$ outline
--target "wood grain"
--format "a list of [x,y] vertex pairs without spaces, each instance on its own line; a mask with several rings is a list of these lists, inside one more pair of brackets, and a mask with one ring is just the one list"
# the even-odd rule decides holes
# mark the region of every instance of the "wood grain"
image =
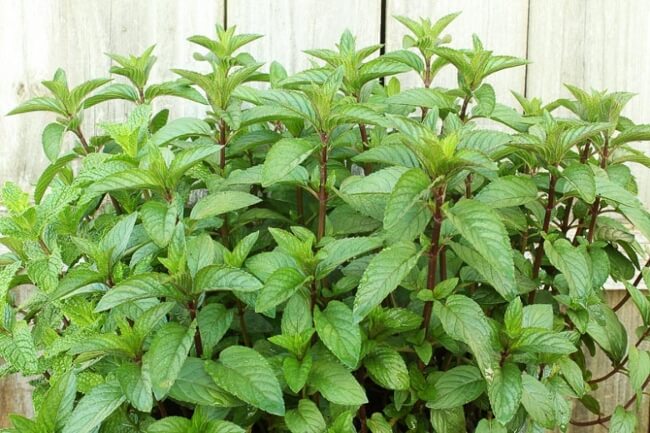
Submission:
[[279,62],[291,73],[310,66],[310,57],[301,51],[313,48],[327,48],[334,49],[343,31],[349,29],[357,38],[357,46],[360,47],[379,43],[381,22],[381,0],[329,0],[325,3],[321,0],[302,0],[298,2],[291,0],[237,0],[227,2],[228,9],[227,14],[228,26],[237,26],[238,32],[264,34],[264,37],[250,45],[250,51],[257,60],[269,63],[274,60]]
[[[525,58],[527,49],[528,0],[443,0],[431,1],[387,0],[386,50],[393,50],[402,48],[402,38],[408,31],[403,25],[393,18],[396,15],[406,16],[415,19],[422,17],[434,21],[450,13],[461,12],[460,16],[447,27],[446,33],[452,36],[451,48],[472,48],[472,34],[478,34],[486,49],[491,50],[496,54],[510,55]],[[526,67],[520,67],[499,72],[486,80],[494,86],[498,100],[512,105],[515,101],[509,91],[513,90],[524,94],[525,87]],[[433,82],[433,86],[444,86],[455,87],[457,82],[453,67],[446,67]],[[412,73],[402,81],[404,87],[420,85],[419,79]]]

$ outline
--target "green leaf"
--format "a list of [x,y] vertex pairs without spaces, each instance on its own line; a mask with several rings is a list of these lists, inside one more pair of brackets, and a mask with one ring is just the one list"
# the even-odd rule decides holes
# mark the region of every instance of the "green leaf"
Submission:
[[135,88],[129,85],[120,83],[116,83],[105,87],[101,90],[88,98],[84,100],[83,106],[87,109],[100,103],[111,100],[125,100],[133,102],[138,101],[138,94]]
[[590,204],[593,203],[596,197],[596,184],[592,170],[586,165],[578,163],[574,163],[566,167],[562,172],[561,176],[567,183],[568,189],[572,191],[576,191],[579,197],[586,202]]
[[515,278],[513,253],[505,227],[498,214],[492,209],[479,201],[466,199],[459,202],[445,213],[460,233],[492,268],[501,278],[502,284],[493,288],[507,300],[511,300],[519,294],[516,285]]
[[248,193],[239,191],[224,191],[211,194],[200,199],[195,205],[190,214],[191,219],[198,220],[220,215],[257,204],[262,200],[258,197]]
[[633,433],[637,431],[637,418],[634,413],[628,412],[621,406],[617,406],[612,416],[610,423],[609,432],[612,433]]
[[477,104],[473,110],[473,115],[481,117],[489,117],[494,110],[496,103],[496,97],[494,89],[490,84],[484,83],[479,88],[474,91],[474,96],[477,101]]
[[405,362],[399,352],[388,346],[384,345],[378,345],[364,357],[363,362],[370,377],[374,382],[386,389],[393,390],[407,390],[410,384],[409,373]]
[[431,182],[427,175],[418,167],[407,171],[399,178],[387,202],[384,214],[383,224],[389,239],[394,241],[401,240],[412,240],[421,234],[427,226],[432,216],[432,212],[426,200],[430,193],[430,186]]
[[66,109],[60,102],[53,98],[49,97],[36,97],[24,102],[17,107],[10,111],[7,115],[12,115],[40,111],[53,112],[65,116],[66,114]]
[[435,385],[436,393],[434,400],[427,402],[427,407],[434,409],[451,409],[455,407],[462,406],[473,401],[481,395],[485,390],[485,382],[480,372],[476,367],[470,366],[458,366],[443,373],[437,381]]
[[351,310],[344,303],[337,301],[330,301],[322,312],[317,305],[314,309],[314,322],[316,330],[320,339],[323,343],[342,363],[353,369],[358,364],[361,350],[361,334],[359,325],[355,323]]
[[500,369],[496,370],[493,380],[488,383],[488,394],[493,413],[498,421],[503,424],[510,422],[516,414],[520,405],[523,389],[521,372],[516,364],[507,361]]
[[591,261],[584,248],[574,247],[567,239],[559,239],[554,242],[548,240],[544,242],[544,249],[550,262],[562,273],[569,287],[571,297],[584,305],[592,292],[592,278]]
[[183,402],[200,405],[220,407],[234,407],[241,406],[243,403],[233,396],[225,391],[217,385],[206,371],[205,367],[205,362],[198,358],[188,357],[185,361],[173,385],[168,392],[169,397]]
[[552,429],[555,427],[555,421],[553,401],[551,393],[545,385],[535,378],[528,374],[522,373],[522,382],[523,392],[521,398],[521,402],[528,413],[533,420],[545,428]]
[[73,372],[69,371],[51,382],[51,385],[40,405],[36,419],[36,423],[45,428],[46,431],[61,431],[67,418],[72,412],[76,394],[76,377]]
[[140,209],[140,214],[145,231],[158,247],[165,248],[171,240],[175,229],[177,215],[175,207],[165,202],[160,202],[149,200]]
[[589,320],[587,326],[587,332],[606,353],[615,364],[619,363],[624,357],[626,353],[628,344],[628,339],[626,329],[615,312],[607,304],[597,304],[589,306]]
[[125,397],[118,383],[114,382],[108,382],[95,387],[80,400],[69,419],[68,419],[62,432],[65,433],[91,433],[125,401]]
[[50,123],[43,129],[42,138],[43,149],[48,159],[52,162],[56,161],[60,152],[64,133],[66,130],[65,126],[58,123]]
[[357,163],[376,163],[400,166],[408,168],[418,167],[419,165],[417,158],[411,150],[407,146],[400,144],[393,144],[391,145],[381,145],[367,150],[353,157],[352,160]]
[[35,344],[30,329],[26,323],[22,320],[16,322],[13,327],[11,337],[4,334],[0,334],[0,356],[14,368],[18,370],[25,375],[35,374],[38,370],[38,359]]
[[463,295],[452,295],[447,298],[445,305],[439,302],[434,302],[434,312],[439,319],[446,333],[452,338],[466,343],[474,355],[484,377],[490,381],[499,364],[500,350],[494,330],[480,306],[473,300]]
[[195,118],[187,117],[173,120],[153,134],[150,139],[152,143],[157,146],[161,146],[175,140],[196,136],[210,136],[214,134],[209,124],[202,120]]
[[151,379],[147,370],[133,363],[125,363],[116,370],[116,374],[122,390],[127,399],[134,408],[143,412],[151,412],[153,404],[152,387]]
[[228,309],[222,304],[213,303],[204,306],[200,310],[197,316],[198,325],[202,339],[204,353],[209,357],[212,352],[212,348],[218,344],[231,326],[234,316],[233,309]]
[[355,406],[364,404],[368,402],[364,389],[359,384],[350,372],[339,363],[325,360],[316,360],[313,364],[308,382],[317,391],[328,401],[335,404],[349,406]]
[[193,293],[198,293],[206,291],[225,291],[254,292],[262,289],[262,283],[249,273],[240,269],[227,267],[220,265],[213,265],[202,268],[197,274],[194,283]]
[[409,242],[399,242],[383,250],[372,258],[361,279],[354,301],[353,314],[356,322],[360,322],[373,308],[380,304],[391,292],[395,290],[415,265],[421,253],[416,249],[415,245]]
[[524,205],[533,201],[537,200],[538,191],[534,182],[530,177],[524,176],[504,176],[496,179],[487,184],[475,197],[475,199],[495,209],[507,207]]
[[315,151],[317,147],[314,142],[303,139],[291,138],[286,138],[280,140],[273,145],[266,156],[262,171],[262,186],[267,187],[283,180],[298,166],[304,161]]
[[493,419],[487,420],[489,419],[482,419],[478,424],[476,428],[475,433],[507,433],[507,429],[497,420]]
[[196,325],[194,322],[189,328],[178,323],[171,322],[162,326],[155,334],[148,351],[143,357],[143,369],[149,372],[151,377],[153,393],[158,400],[162,399],[168,392],[173,385],[183,366],[193,342],[193,338],[196,331]]
[[146,433],[187,433],[188,431],[192,431],[192,425],[190,420],[182,417],[176,416],[171,416],[156,421],[147,427]]
[[205,366],[206,371],[220,387],[251,405],[274,415],[283,416],[285,412],[285,408],[280,385],[271,367],[266,359],[253,349],[241,346],[230,346],[220,353],[219,362],[208,362]]
[[648,352],[639,350],[638,348],[632,345],[629,350],[629,372],[630,384],[633,390],[638,393],[643,391],[643,385],[650,375],[650,355]]
[[316,278],[321,279],[325,277],[343,263],[356,257],[362,256],[366,253],[382,246],[383,242],[381,238],[377,237],[355,237],[351,238],[338,239],[330,242],[320,249],[316,255],[318,262],[316,269]]
[[268,277],[257,298],[255,304],[255,308],[256,312],[264,312],[268,311],[287,300],[302,287],[311,280],[311,277],[306,277],[299,271],[294,268],[284,267],[275,271]]
[[154,176],[148,171],[137,168],[133,168],[118,172],[107,176],[92,184],[89,188],[89,193],[97,195],[112,191],[129,190],[139,190],[148,189],[159,190],[163,186],[158,178]]
[[307,399],[301,399],[298,403],[297,409],[287,411],[285,417],[285,422],[288,428],[291,433],[321,433],[325,431],[326,425],[324,418],[315,403]]
[[175,294],[166,285],[162,284],[162,278],[160,274],[152,273],[147,273],[134,276],[124,280],[112,287],[100,300],[95,308],[96,312],[106,311],[124,303],[142,299],[167,296]]
[[39,178],[34,189],[34,200],[36,204],[40,204],[45,193],[50,184],[57,174],[61,173],[64,168],[68,166],[68,163],[77,159],[78,155],[74,153],[69,153],[61,157],[48,166],[43,172]]
[[436,89],[417,88],[403,91],[396,95],[392,96],[387,99],[387,104],[405,105],[415,107],[422,107],[430,109],[438,108],[439,109],[450,108],[449,98],[441,91]]
[[430,410],[430,420],[435,432],[456,433],[467,433],[465,413],[462,406],[457,408],[442,410],[436,410],[434,409]]
[[308,379],[313,363],[311,355],[307,354],[301,361],[291,356],[284,359],[282,366],[285,380],[290,389],[295,393],[298,393],[305,385]]
[[522,329],[521,335],[512,343],[512,349],[523,353],[540,353],[563,354],[571,354],[578,350],[566,334],[558,333],[544,329],[530,328]]

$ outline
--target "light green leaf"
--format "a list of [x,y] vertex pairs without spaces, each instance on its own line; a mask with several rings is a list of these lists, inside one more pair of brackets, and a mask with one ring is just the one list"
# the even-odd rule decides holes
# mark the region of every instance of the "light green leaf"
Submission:
[[409,242],[399,242],[383,250],[373,258],[368,265],[359,284],[354,303],[353,313],[355,321],[359,322],[375,307],[381,303],[391,292],[395,290],[415,265],[421,253],[416,249],[415,245]]
[[207,372],[220,387],[251,405],[274,415],[283,416],[285,412],[285,408],[280,385],[271,367],[266,359],[253,349],[241,346],[230,346],[222,351],[219,358],[219,362],[209,362],[204,366]]
[[237,191],[223,191],[210,194],[200,199],[195,205],[190,214],[191,219],[198,220],[220,215],[257,204],[262,200],[258,197],[245,192]]
[[552,429],[555,427],[555,413],[553,403],[553,397],[550,391],[545,385],[535,378],[528,374],[522,373],[522,380],[523,392],[521,398],[521,402],[528,413],[533,420],[545,428]]
[[117,284],[108,291],[100,300],[95,308],[96,312],[106,311],[124,303],[142,299],[175,295],[172,290],[162,283],[162,278],[160,274],[152,273],[144,273],[126,279]]
[[150,412],[153,406],[152,385],[150,376],[148,371],[138,365],[131,363],[125,363],[116,370],[116,374],[122,390],[127,399],[134,408],[143,412]]
[[492,410],[497,420],[503,424],[510,422],[517,412],[520,404],[523,390],[522,385],[521,372],[516,364],[507,362],[501,368],[496,370],[492,381],[488,382],[488,394]]
[[254,292],[262,289],[262,283],[249,273],[240,269],[227,267],[220,265],[211,265],[200,270],[197,274],[194,283],[193,292],[198,293],[205,291],[227,291]]
[[58,123],[50,123],[44,128],[42,135],[42,141],[44,153],[51,162],[56,161],[60,152],[64,133],[66,129],[65,126]]
[[151,138],[151,142],[157,146],[161,146],[174,140],[183,139],[194,136],[210,136],[214,134],[209,124],[202,120],[195,118],[187,117],[173,120],[156,132]]
[[459,366],[446,371],[442,375],[435,384],[436,394],[434,400],[427,402],[427,407],[434,409],[451,409],[455,407],[462,406],[473,401],[481,395],[485,390],[485,382],[480,372],[476,367],[470,366]]
[[286,301],[303,286],[313,278],[306,277],[299,271],[292,267],[283,267],[275,271],[268,277],[257,298],[255,304],[255,308],[256,312],[265,312]]
[[38,370],[38,359],[35,344],[30,329],[26,323],[22,320],[16,322],[13,327],[11,337],[4,334],[0,334],[0,356],[13,367],[21,372],[25,375],[35,374]]
[[610,423],[609,432],[612,433],[633,433],[637,431],[637,418],[634,413],[626,411],[622,406],[617,406],[612,416]]
[[301,360],[299,360],[294,357],[286,357],[283,362],[283,371],[285,380],[290,389],[295,393],[297,393],[306,385],[313,362],[312,356],[308,354]]
[[550,262],[563,274],[569,287],[571,297],[584,305],[592,291],[592,276],[591,261],[584,248],[574,247],[567,239],[559,239],[554,242],[548,240],[544,242],[544,249]]
[[233,396],[225,391],[216,384],[208,374],[204,368],[205,362],[198,358],[188,357],[185,361],[182,368],[168,394],[173,399],[193,404],[220,407],[234,407],[241,406],[243,403]]
[[646,351],[642,351],[633,345],[629,348],[629,372],[630,384],[633,390],[638,393],[643,391],[643,385],[650,374],[650,354]]
[[515,280],[513,253],[505,227],[498,214],[488,206],[476,200],[466,200],[459,202],[452,208],[446,212],[447,216],[462,235],[501,278],[502,284],[493,288],[507,300],[511,300],[519,294]]
[[340,265],[345,262],[382,246],[383,242],[381,238],[377,237],[355,237],[339,239],[330,242],[318,251],[316,258],[318,262],[316,269],[316,278],[320,280],[333,271]]
[[76,377],[73,372],[67,372],[57,379],[51,386],[40,405],[36,419],[37,424],[45,428],[46,431],[61,431],[67,418],[72,412],[76,394]]
[[507,429],[496,419],[482,419],[478,424],[476,428],[475,433],[507,433]]
[[266,187],[283,180],[298,166],[305,160],[315,151],[317,147],[315,143],[309,140],[293,138],[286,138],[280,140],[273,145],[266,156],[262,171],[262,185]]
[[386,389],[393,390],[407,390],[410,384],[409,373],[405,362],[399,352],[388,346],[384,345],[378,345],[364,357],[363,362],[371,379],[376,383]]
[[432,216],[431,210],[426,200],[428,196],[431,182],[428,176],[421,169],[415,168],[407,171],[400,177],[388,199],[385,210],[383,222],[388,238],[394,241],[403,240],[412,240],[421,234],[427,226]]
[[89,433],[94,432],[97,427],[125,401],[125,397],[119,385],[115,382],[108,382],[95,387],[79,401],[72,414],[67,421],[62,433]]
[[592,204],[596,197],[596,184],[592,170],[586,165],[578,163],[574,163],[566,167],[562,172],[561,176],[567,183],[567,191],[576,191],[579,197],[587,203]]
[[298,402],[298,408],[287,411],[285,418],[285,422],[288,428],[291,433],[320,433],[326,430],[326,423],[318,407],[311,400],[303,399]]
[[476,195],[476,200],[486,204],[494,209],[507,207],[524,205],[537,199],[538,191],[534,182],[530,177],[524,176],[505,176],[493,180]]
[[168,392],[173,385],[183,366],[193,342],[193,338],[196,331],[196,325],[194,322],[189,328],[178,323],[171,322],[162,326],[155,334],[149,349],[143,357],[143,368],[150,373],[153,392],[158,400],[162,399]]
[[446,333],[452,338],[466,343],[476,359],[482,374],[489,382],[499,365],[500,349],[494,330],[480,306],[473,300],[463,295],[451,295],[447,299],[445,304],[434,302],[434,312],[439,319]]
[[159,247],[164,248],[168,245],[172,238],[174,232],[177,217],[176,208],[168,203],[149,200],[140,208],[140,214],[144,228],[149,236]]
[[359,326],[354,320],[351,310],[344,303],[337,301],[330,301],[327,306],[322,312],[317,305],[314,309],[314,322],[317,333],[323,343],[342,363],[353,369],[358,364],[361,350],[361,334]]
[[349,371],[344,367],[336,362],[324,360],[314,361],[308,382],[312,386],[328,401],[335,404],[349,406],[355,406],[367,403],[368,401],[364,390]]

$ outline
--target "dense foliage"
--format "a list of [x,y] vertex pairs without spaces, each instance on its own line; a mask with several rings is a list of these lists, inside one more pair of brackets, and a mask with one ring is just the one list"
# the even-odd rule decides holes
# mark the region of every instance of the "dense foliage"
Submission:
[[[155,61],[152,47],[139,57],[112,55],[114,80],[97,78],[71,88],[62,69],[44,84],[51,94],[26,101],[9,114],[48,110],[57,116],[43,131],[43,148],[51,163],[36,183],[33,201],[12,182],[3,186],[0,197],[7,212],[0,220],[1,243],[10,251],[0,256],[0,373],[34,376],[35,419],[14,415],[11,433],[147,432],[152,433],[229,433],[287,431],[292,433],[417,432],[536,432],[578,424],[608,424],[614,433],[635,431],[634,409],[650,379],[650,353],[637,348],[650,332],[650,300],[637,288],[645,272],[646,253],[635,239],[635,232],[650,238],[650,216],[636,196],[636,183],[626,163],[650,164],[648,158],[629,143],[650,139],[650,126],[635,124],[620,113],[632,94],[584,91],[567,85],[570,97],[547,104],[515,94],[520,111],[497,103],[488,77],[501,70],[525,65],[525,60],[491,53],[476,36],[470,49],[451,49],[443,32],[457,14],[435,21],[398,18],[410,31],[401,50],[379,54],[382,46],[356,47],[353,35],[346,31],[335,49],[308,50],[316,66],[291,76],[276,62],[267,69],[240,48],[260,37],[217,27],[216,38],[190,37],[205,52],[194,56],[209,73],[178,69],[179,80],[150,85],[149,76]],[[623,282],[645,323],[630,339],[602,289],[609,279]],[[617,373],[627,374],[636,396],[607,415],[590,393]],[[84,115],[91,107],[119,99],[133,103],[127,121],[87,125]],[[205,117],[169,118],[169,110],[155,111],[158,97],[181,97],[205,107]],[[593,378],[584,355],[600,351],[612,359],[612,374]],[[457,88],[435,88],[437,73],[447,67],[457,70]],[[574,399],[596,414],[591,420],[570,420]],[[396,75],[408,72],[421,78],[422,86],[403,90]],[[18,302],[16,287],[34,285],[27,301]]]

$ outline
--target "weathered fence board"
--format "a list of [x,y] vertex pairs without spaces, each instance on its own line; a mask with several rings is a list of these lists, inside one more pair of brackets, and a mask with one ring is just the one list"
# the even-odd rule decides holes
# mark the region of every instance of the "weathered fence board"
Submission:
[[[393,18],[396,15],[401,16],[430,18],[434,21],[450,13],[461,12],[454,22],[450,24],[445,32],[452,36],[451,47],[472,47],[472,34],[477,34],[486,48],[498,54],[526,57],[527,41],[528,0],[485,0],[478,2],[474,0],[445,0],[431,1],[387,0],[386,45],[387,50],[401,49],[403,35],[409,31],[403,25]],[[493,85],[499,100],[514,104],[514,99],[510,93],[511,89],[524,94],[526,71],[525,66],[500,72],[487,80]],[[454,67],[445,67],[433,82],[433,86],[454,86],[457,82]],[[407,86],[419,83],[416,76],[412,75],[402,82]]]
[[228,25],[236,25],[241,32],[263,34],[263,38],[251,44],[250,51],[258,61],[270,62],[274,60],[280,62],[291,73],[310,66],[309,56],[301,51],[312,48],[327,48],[334,49],[342,32],[348,28],[356,37],[358,46],[365,46],[379,43],[381,22],[381,0],[331,0],[324,2],[317,0],[302,0],[298,2],[290,0],[238,0],[227,2],[227,17]]
[[[114,0],[103,2],[80,0],[53,1],[47,0],[0,0],[0,103],[0,184],[10,179],[27,188],[34,183],[47,162],[41,149],[41,130],[49,122],[53,121],[53,115],[38,113],[4,118],[4,114],[24,100],[45,93],[40,81],[51,77],[57,67],[65,68],[71,85],[91,78],[107,76],[110,60],[103,53],[138,54],[152,44],[156,44],[159,61],[152,74],[153,81],[174,77],[169,69],[173,67],[188,67],[193,64],[191,44],[185,39],[193,34],[213,34],[215,23],[221,23],[224,16],[223,0],[210,1],[194,0],[146,0],[135,2],[128,0]],[[14,412],[29,415],[33,411],[28,382],[15,376],[0,381],[0,427],[7,426],[7,414]],[[93,109],[85,127],[90,128],[94,121],[120,118],[124,113],[125,104],[107,104]],[[196,106],[173,100],[174,113],[196,112]],[[171,101],[163,101],[162,106],[169,105]]]
[[[213,35],[215,23],[237,25],[239,31],[263,34],[263,38],[250,45],[250,50],[260,62],[280,61],[291,73],[310,65],[309,57],[300,51],[310,48],[333,48],[343,30],[349,29],[356,35],[359,47],[385,41],[387,50],[400,48],[406,29],[393,19],[393,15],[437,18],[455,11],[463,12],[448,29],[454,47],[470,47],[472,33],[478,34],[486,47],[497,53],[528,57],[532,62],[529,66],[501,72],[490,79],[501,101],[514,103],[510,90],[542,97],[545,101],[567,94],[562,82],[599,89],[626,90],[639,93],[624,113],[637,121],[650,121],[650,27],[650,3],[646,0],[615,2],[604,0],[328,0],[139,0],[107,0],[103,2],[83,0],[0,0],[0,115],[5,113],[22,101],[43,93],[40,81],[50,78],[57,66],[66,69],[71,85],[92,77],[106,76],[110,61],[103,53],[138,54],[155,42],[159,60],[152,75],[153,81],[172,78],[171,67],[197,67],[191,55],[197,49],[185,39],[194,34]],[[28,189],[47,163],[41,151],[40,132],[53,116],[38,113],[16,117],[0,117],[0,183],[12,179]],[[0,382],[0,426],[6,426],[8,412],[31,414],[29,387],[25,380],[10,378]],[[618,375],[603,383],[597,394],[606,413],[631,394],[625,376]],[[91,112],[85,127],[92,128],[96,121],[122,118],[126,105],[117,103],[98,107]],[[193,114],[201,110],[194,105],[174,100],[163,100],[159,105],[171,108],[176,115]],[[621,314],[633,341],[638,317],[632,305],[627,305]],[[457,80],[452,69],[447,67],[437,78],[433,85],[451,86]],[[639,188],[645,203],[650,203],[650,176],[643,174],[639,179]],[[611,368],[610,361],[600,356],[591,361],[597,377]],[[612,305],[621,298],[623,292],[611,291],[606,294]],[[641,408],[643,432],[649,424],[647,405]],[[571,430],[582,433],[606,431],[601,426]],[[403,86],[416,85],[417,76],[403,76]],[[577,408],[574,419],[589,419],[594,417]]]

